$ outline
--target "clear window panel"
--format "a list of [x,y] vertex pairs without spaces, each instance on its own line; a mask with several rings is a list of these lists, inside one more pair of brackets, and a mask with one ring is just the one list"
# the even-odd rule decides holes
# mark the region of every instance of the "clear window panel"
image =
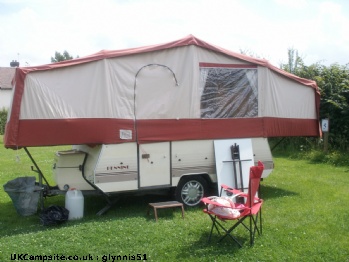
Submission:
[[250,69],[228,68],[218,68],[200,68],[201,79],[200,80],[200,87],[202,91],[201,98],[201,118],[249,118],[258,116],[258,99],[257,68]]

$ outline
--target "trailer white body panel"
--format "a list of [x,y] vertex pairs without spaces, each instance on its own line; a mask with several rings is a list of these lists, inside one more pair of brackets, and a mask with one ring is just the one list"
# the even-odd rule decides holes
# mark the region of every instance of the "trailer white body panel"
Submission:
[[[273,170],[273,161],[267,139],[263,138],[253,138],[251,139],[209,140],[201,140],[179,141],[139,144],[132,142],[119,144],[103,145],[92,147],[85,145],[74,146],[73,150],[57,152],[55,162],[54,177],[58,187],[62,190],[69,188],[76,188],[80,190],[90,190],[96,188],[106,193],[118,193],[148,189],[156,189],[176,187],[182,178],[188,176],[202,176],[210,183],[224,183],[234,186],[234,171],[229,163],[221,162],[231,160],[230,147],[235,144],[241,145],[241,159],[251,159],[243,164],[244,184],[246,186],[249,167],[260,160],[265,164],[263,178],[267,177]],[[221,172],[222,165],[224,165],[224,176],[229,179],[217,180],[217,174]]]

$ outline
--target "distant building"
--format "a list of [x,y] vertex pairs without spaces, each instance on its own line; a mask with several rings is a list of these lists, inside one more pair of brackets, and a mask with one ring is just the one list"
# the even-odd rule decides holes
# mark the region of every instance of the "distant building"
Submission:
[[12,87],[12,80],[15,74],[15,72],[16,68],[12,67],[0,67],[0,110],[4,109],[2,108],[9,109],[10,107],[13,92]]

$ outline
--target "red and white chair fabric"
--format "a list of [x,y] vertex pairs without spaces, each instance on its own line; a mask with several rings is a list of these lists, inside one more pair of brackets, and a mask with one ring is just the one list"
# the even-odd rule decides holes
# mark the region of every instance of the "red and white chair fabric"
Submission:
[[[241,248],[243,246],[233,234],[234,229],[241,225],[249,231],[250,239],[250,246],[254,244],[255,233],[262,234],[262,224],[261,207],[264,201],[256,195],[259,189],[260,182],[264,167],[263,163],[259,161],[257,166],[252,166],[250,169],[248,193],[246,193],[223,184],[221,187],[220,196],[216,196],[206,197],[201,200],[205,205],[204,213],[208,214],[212,221],[212,225],[208,241],[212,240],[211,239],[214,227],[220,235],[222,230],[224,234],[220,237],[219,242],[227,236],[231,237]],[[227,196],[222,196],[222,191],[225,191]],[[237,201],[237,199],[242,200],[244,201]],[[231,223],[228,221],[234,221]],[[249,221],[249,224],[245,223]]]

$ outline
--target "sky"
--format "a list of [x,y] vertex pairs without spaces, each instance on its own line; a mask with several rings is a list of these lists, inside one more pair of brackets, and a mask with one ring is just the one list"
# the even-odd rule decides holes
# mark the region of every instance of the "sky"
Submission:
[[21,66],[34,66],[51,63],[56,51],[62,53],[66,50],[73,57],[81,57],[105,50],[117,50],[169,42],[180,39],[190,34],[206,42],[238,53],[242,51],[253,56],[266,59],[276,66],[287,62],[287,51],[291,48],[296,50],[306,65],[320,63],[328,66],[335,63],[342,65],[349,63],[349,1],[345,0],[185,0],[18,0],[0,0],[0,67],[8,67],[13,59],[19,61]]

